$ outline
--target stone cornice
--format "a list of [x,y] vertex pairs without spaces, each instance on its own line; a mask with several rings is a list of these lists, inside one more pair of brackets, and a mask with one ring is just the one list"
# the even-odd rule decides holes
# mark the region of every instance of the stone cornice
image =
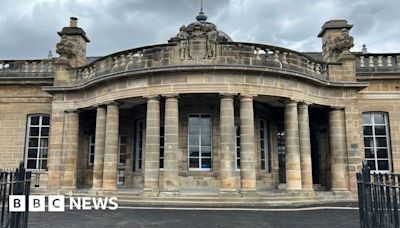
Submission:
[[368,86],[370,83],[360,82],[333,82],[319,79],[307,74],[284,69],[270,67],[260,66],[238,65],[183,65],[181,66],[175,66],[144,69],[124,71],[125,72],[112,73],[99,77],[93,78],[92,80],[81,83],[83,84],[61,87],[44,87],[44,90],[50,92],[59,92],[81,90],[92,86],[98,83],[110,80],[114,80],[123,77],[139,75],[144,75],[161,73],[188,72],[194,72],[198,71],[207,72],[207,71],[214,72],[222,71],[229,72],[240,72],[255,73],[258,75],[265,75],[288,76],[294,79],[304,79],[311,83],[329,87],[363,88]]

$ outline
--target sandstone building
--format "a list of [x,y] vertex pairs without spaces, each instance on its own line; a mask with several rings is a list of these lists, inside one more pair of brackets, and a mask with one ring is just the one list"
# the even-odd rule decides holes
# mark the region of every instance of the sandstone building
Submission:
[[400,53],[386,53],[351,52],[354,38],[349,33],[352,26],[344,20],[333,20],[326,22],[318,36],[322,38],[322,53],[300,52],[270,45],[236,42],[210,22],[202,11],[193,23],[181,27],[178,33],[164,44],[136,48],[96,58],[86,56],[86,46],[89,40],[82,28],[78,27],[76,18],[71,18],[70,25],[59,32],[60,41],[57,45],[58,58],[0,61],[0,168],[15,168],[22,159],[26,167],[34,172],[33,187],[35,191],[74,193],[86,190],[89,194],[128,192],[135,192],[144,197],[180,196],[187,191],[210,192],[219,196],[226,194],[241,196],[248,194],[256,195],[272,189],[311,193],[319,191],[356,192],[355,173],[360,169],[362,160],[367,160],[371,169],[382,172],[400,172],[400,80]]

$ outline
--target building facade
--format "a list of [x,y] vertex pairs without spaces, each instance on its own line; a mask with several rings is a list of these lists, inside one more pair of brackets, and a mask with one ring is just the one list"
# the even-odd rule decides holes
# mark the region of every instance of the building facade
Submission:
[[318,36],[322,38],[322,52],[308,53],[262,44],[235,42],[200,13],[195,22],[180,28],[178,33],[165,44],[135,48],[100,57],[86,57],[86,45],[89,41],[83,29],[77,27],[77,18],[71,18],[70,25],[59,32],[60,40],[56,48],[60,57],[35,60],[0,60],[0,168],[15,168],[21,160],[33,172],[34,191],[73,193],[83,189],[93,193],[135,190],[144,196],[176,196],[185,191],[214,191],[220,194],[254,194],[273,189],[304,192],[323,191],[356,192],[355,173],[360,169],[362,161],[366,160],[371,169],[382,172],[400,172],[400,53],[384,53],[352,52],[353,38],[349,33],[352,26],[344,20],[334,20],[326,22]]

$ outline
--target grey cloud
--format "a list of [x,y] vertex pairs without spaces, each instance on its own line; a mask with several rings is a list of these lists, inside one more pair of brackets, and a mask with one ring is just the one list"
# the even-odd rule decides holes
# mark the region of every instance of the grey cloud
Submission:
[[[56,32],[68,24],[68,17],[73,16],[79,17],[79,26],[83,28],[92,42],[88,46],[88,55],[94,56],[103,55],[134,47],[166,42],[170,37],[176,34],[180,25],[192,22],[199,11],[199,0],[117,0],[31,0],[29,6],[22,1],[4,0],[0,12],[0,59],[43,58],[51,48],[54,52],[55,45],[59,39]],[[206,0],[206,13],[211,21],[237,41],[254,42],[264,43],[291,48],[301,51],[320,51],[321,42],[317,35],[325,21],[336,18],[344,18],[354,25],[352,32],[356,42],[355,50],[360,50],[362,43],[366,43],[371,51],[394,52],[399,51],[400,41],[396,38],[400,36],[398,10],[400,6],[400,0],[387,0],[383,3],[379,0],[229,0]]]

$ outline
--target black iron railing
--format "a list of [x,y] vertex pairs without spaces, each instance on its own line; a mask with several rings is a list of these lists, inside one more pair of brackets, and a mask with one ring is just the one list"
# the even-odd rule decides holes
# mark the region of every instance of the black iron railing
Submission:
[[28,208],[23,212],[9,212],[9,195],[25,195],[25,201],[28,206],[28,199],[30,192],[31,171],[27,173],[22,162],[17,170],[13,171],[0,171],[0,228],[23,228],[28,226]]
[[371,173],[365,162],[361,172],[357,174],[357,179],[359,203],[360,223],[362,228],[400,227],[399,219],[400,181],[400,174],[386,173]]

